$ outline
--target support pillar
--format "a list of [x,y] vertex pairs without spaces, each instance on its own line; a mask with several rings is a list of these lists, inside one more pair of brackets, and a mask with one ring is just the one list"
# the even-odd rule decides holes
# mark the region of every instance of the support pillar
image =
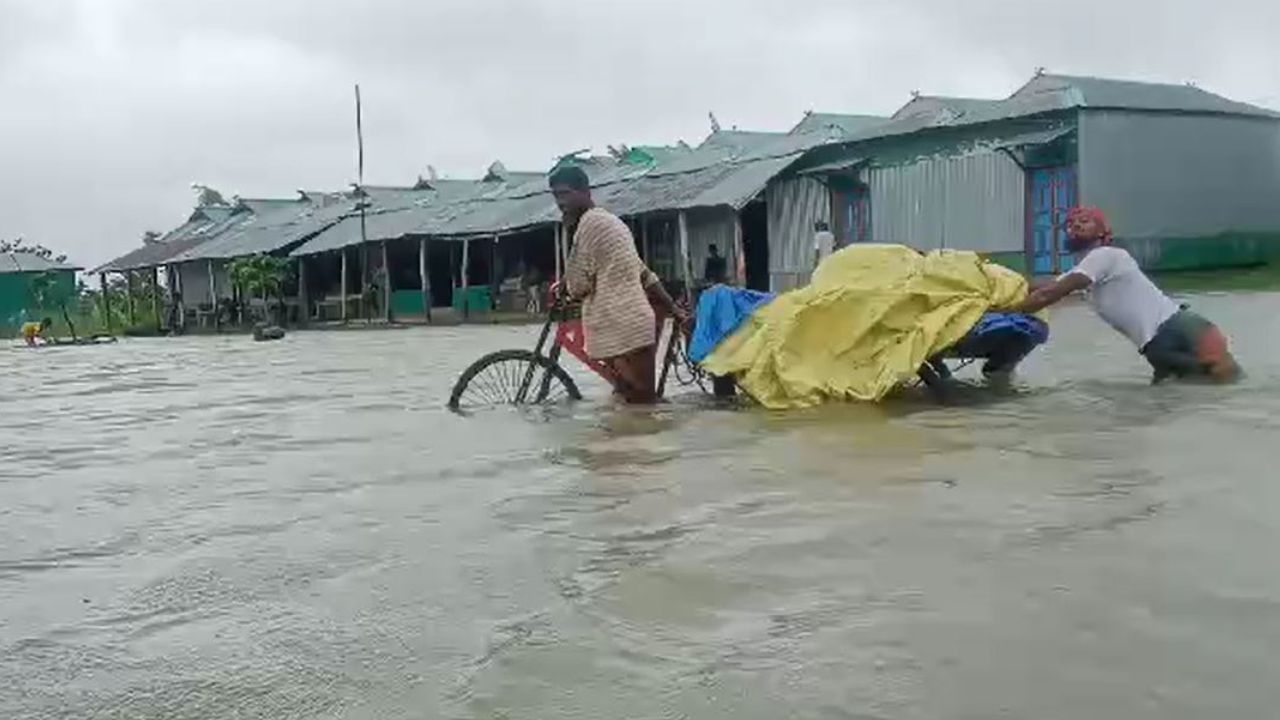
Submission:
[[299,303],[299,325],[305,325],[309,322],[310,316],[310,302],[306,274],[306,258],[300,255],[297,260]]
[[207,267],[214,327],[215,331],[220,330],[220,313],[218,291],[216,281],[216,275],[214,265],[214,261],[211,259],[207,261]]
[[678,251],[681,273],[685,288],[684,293],[686,300],[690,300],[692,296],[692,269],[689,245],[687,215],[685,211],[679,211],[678,216],[678,240],[679,246]]
[[345,325],[348,321],[348,248],[344,247],[340,249],[341,257],[341,263],[340,292],[341,296],[340,319]]
[[555,275],[555,282],[560,282],[563,274],[564,254],[563,250],[564,242],[564,228],[563,223],[557,222],[554,227]]
[[161,302],[158,267],[152,267],[150,272],[152,303],[152,308],[157,334],[162,330]]
[[135,276],[132,270],[125,271],[126,285],[126,298],[127,318],[130,326],[136,325],[136,318],[134,298],[135,286]]
[[389,265],[389,256],[387,242],[385,239],[380,242],[383,284],[383,312],[384,320],[389,323],[392,321],[392,277]]
[[105,327],[109,335],[112,331],[112,325],[110,311],[110,302],[108,292],[108,287],[107,278],[105,273],[99,273],[101,310],[103,314]]
[[742,221],[740,213],[734,212],[734,243],[733,247],[734,259],[734,284],[739,287],[745,287],[746,283],[745,272],[745,253],[744,249]]
[[420,282],[422,297],[424,308],[424,317],[427,323],[430,323],[432,319],[431,312],[432,303],[428,259],[427,239],[424,237],[419,239],[419,262]]
[[463,320],[469,319],[469,300],[468,295],[469,279],[468,275],[469,265],[469,254],[470,238],[465,238],[463,242],[461,258],[461,285],[463,304]]

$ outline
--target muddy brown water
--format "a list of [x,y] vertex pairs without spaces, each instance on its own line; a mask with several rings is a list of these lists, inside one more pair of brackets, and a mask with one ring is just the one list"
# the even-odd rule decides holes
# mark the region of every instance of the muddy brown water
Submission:
[[0,716],[7,718],[1139,718],[1272,717],[1280,668],[1280,573],[1272,553],[1280,543],[1280,294],[1195,294],[1190,301],[1227,330],[1249,375],[1237,387],[1149,387],[1141,358],[1081,306],[1053,313],[1053,339],[1025,363],[1014,393],[975,390],[946,408],[912,395],[881,406],[838,406],[788,414],[722,409],[690,393],[657,410],[615,409],[596,383],[585,383],[590,399],[562,413],[453,415],[442,409],[448,388],[466,364],[486,350],[531,345],[536,328],[488,327],[290,335],[284,342],[256,344],[243,337],[130,340],[106,347],[0,351]]

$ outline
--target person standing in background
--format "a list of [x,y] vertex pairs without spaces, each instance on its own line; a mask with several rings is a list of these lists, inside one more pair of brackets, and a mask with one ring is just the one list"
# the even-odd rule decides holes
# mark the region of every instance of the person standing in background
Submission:
[[710,244],[708,250],[708,255],[704,263],[703,281],[709,285],[720,284],[726,282],[727,272],[727,261],[725,257],[720,254],[717,245]]
[[831,255],[834,250],[835,238],[828,225],[825,221],[817,221],[815,224],[814,247],[814,268],[821,264],[821,262]]

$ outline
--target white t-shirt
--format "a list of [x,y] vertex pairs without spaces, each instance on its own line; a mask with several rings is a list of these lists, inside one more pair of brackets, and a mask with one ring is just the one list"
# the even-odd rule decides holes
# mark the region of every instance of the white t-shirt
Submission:
[[829,231],[819,231],[815,233],[814,244],[814,250],[817,255],[818,263],[826,259],[834,251],[834,234]]
[[1101,318],[1132,341],[1141,350],[1154,336],[1161,325],[1179,310],[1179,305],[1163,293],[1141,270],[1131,255],[1123,249],[1110,246],[1102,246],[1093,249],[1069,272],[1083,275],[1091,280],[1088,297],[1090,303]]

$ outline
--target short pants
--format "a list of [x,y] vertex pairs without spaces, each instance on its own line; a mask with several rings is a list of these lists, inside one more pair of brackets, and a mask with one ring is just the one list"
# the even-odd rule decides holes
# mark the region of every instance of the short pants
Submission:
[[1237,370],[1228,349],[1227,339],[1213,323],[1184,307],[1162,324],[1149,343],[1140,350],[1154,370],[1153,382],[1157,383],[1170,377],[1220,377],[1225,374],[1234,374]]

